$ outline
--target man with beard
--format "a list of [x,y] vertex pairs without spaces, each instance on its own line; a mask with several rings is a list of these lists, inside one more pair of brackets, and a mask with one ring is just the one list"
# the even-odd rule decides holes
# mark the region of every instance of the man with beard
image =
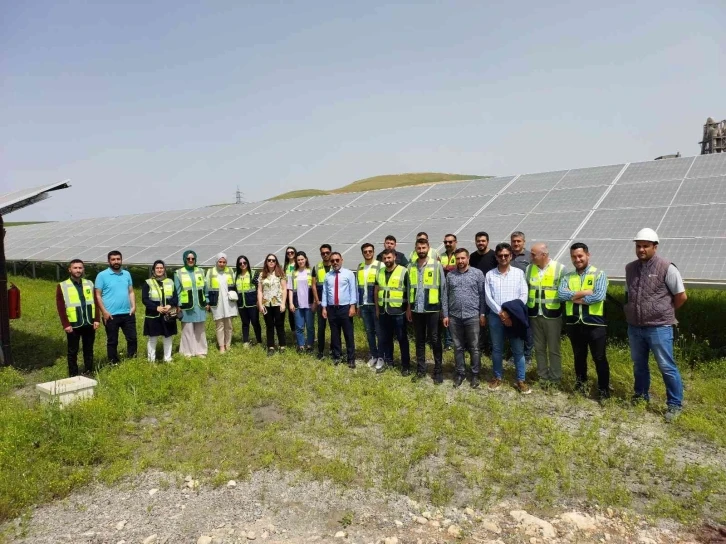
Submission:
[[409,265],[408,270],[410,287],[409,294],[409,306],[406,313],[408,321],[413,323],[415,337],[417,370],[414,380],[420,380],[426,376],[426,339],[430,338],[434,359],[434,383],[441,384],[443,380],[442,359],[442,345],[439,333],[439,316],[441,309],[441,299],[447,296],[443,268],[437,260],[430,256],[428,239],[420,238],[416,241],[416,251],[418,259]]
[[384,266],[379,269],[374,294],[376,309],[376,316],[379,320],[381,335],[381,342],[384,361],[378,360],[376,367],[376,373],[384,372],[386,365],[393,366],[393,342],[394,334],[398,341],[401,357],[401,372],[404,377],[410,375],[410,354],[408,338],[404,318],[408,304],[409,280],[406,267],[396,264],[396,250],[387,247],[382,253],[382,259]]
[[321,303],[323,296],[323,287],[327,273],[331,270],[331,265],[330,260],[332,252],[332,246],[326,243],[321,245],[319,249],[322,261],[314,266],[312,270],[313,282],[314,307],[317,311],[317,359],[323,359],[324,355],[325,339],[325,331],[328,320],[323,316]]
[[[395,264],[400,265],[405,267],[408,266],[408,260],[404,254],[396,250],[397,242],[395,236],[389,234],[385,237],[384,242],[384,251],[387,249],[391,249],[394,251],[395,259]],[[383,262],[383,251],[377,255],[376,260]]]
[[137,348],[137,337],[135,313],[136,308],[135,299],[131,277],[128,271],[122,268],[122,253],[116,250],[111,250],[107,256],[109,267],[98,274],[95,281],[95,289],[96,301],[102,316],[107,336],[107,355],[110,363],[115,364],[119,363],[118,350],[118,330],[122,330],[126,339],[128,359],[136,356]]
[[[494,251],[488,248],[489,236],[487,232],[481,231],[476,233],[475,238],[475,243],[477,250],[470,255],[470,266],[479,269],[485,277],[488,272],[497,267],[497,259]],[[482,327],[479,336],[479,347],[480,353],[491,357],[492,349],[491,338],[485,327]],[[489,309],[487,306],[486,311],[488,315]]]

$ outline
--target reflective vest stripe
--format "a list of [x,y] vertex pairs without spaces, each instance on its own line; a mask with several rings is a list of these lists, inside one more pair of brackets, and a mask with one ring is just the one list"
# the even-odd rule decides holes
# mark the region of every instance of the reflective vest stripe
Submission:
[[[605,326],[604,309],[604,300],[589,305],[583,304],[576,304],[570,300],[565,302],[566,323],[571,324],[583,323],[587,325],[600,326]],[[599,278],[602,276],[603,272],[598,270],[594,267],[590,267],[587,273],[582,281],[576,270],[567,275],[569,289],[574,292],[585,290],[593,290]]]
[[555,261],[551,261],[546,267],[543,274],[540,275],[540,270],[535,264],[530,264],[526,273],[528,285],[528,301],[527,303],[529,316],[542,316],[546,318],[560,318],[562,314],[562,309],[561,304],[557,297],[557,290],[559,281],[564,267]]
[[73,281],[69,278],[60,284],[66,309],[66,313],[69,323],[72,328],[78,328],[87,325],[91,325],[95,318],[96,314],[94,292],[94,287],[92,281],[85,279],[81,280],[82,289],[85,305],[85,312],[82,311],[83,305],[79,296],[78,291]]

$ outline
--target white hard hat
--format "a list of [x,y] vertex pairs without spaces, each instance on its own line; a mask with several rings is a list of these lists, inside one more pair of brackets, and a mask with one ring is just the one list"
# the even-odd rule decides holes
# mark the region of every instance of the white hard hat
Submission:
[[634,241],[649,241],[654,243],[658,243],[659,239],[657,233],[653,229],[649,228],[643,228],[635,235]]

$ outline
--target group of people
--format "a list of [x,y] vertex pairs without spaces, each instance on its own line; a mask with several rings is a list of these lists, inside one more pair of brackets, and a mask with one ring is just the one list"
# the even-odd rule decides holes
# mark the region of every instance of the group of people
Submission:
[[[206,271],[197,266],[195,251],[188,250],[183,253],[183,265],[168,279],[164,261],[155,261],[151,276],[142,286],[142,300],[145,310],[143,333],[148,337],[147,357],[155,361],[158,339],[162,337],[164,360],[172,360],[172,338],[181,322],[180,354],[205,357],[208,350],[205,328],[208,312],[214,317],[218,348],[222,354],[231,348],[234,316],[241,316],[243,344],[249,346],[251,327],[257,343],[262,344],[260,313],[266,323],[268,356],[286,349],[285,312],[300,352],[312,352],[316,346],[318,359],[324,358],[325,330],[330,326],[330,355],[334,363],[356,367],[353,319],[359,315],[365,330],[369,353],[368,365],[378,373],[394,366],[394,342],[399,346],[401,374],[419,380],[426,377],[426,344],[433,348],[433,382],[443,383],[443,348],[451,341],[455,354],[454,387],[460,387],[466,379],[465,353],[470,354],[470,387],[480,388],[481,352],[491,352],[492,370],[487,386],[493,392],[503,387],[505,343],[509,344],[515,369],[514,389],[525,395],[532,392],[524,377],[533,352],[538,378],[544,384],[557,386],[562,378],[560,346],[563,325],[572,345],[577,390],[585,393],[588,387],[587,355],[590,350],[595,366],[600,400],[610,395],[609,368],[606,353],[605,301],[608,284],[607,274],[591,265],[588,245],[579,242],[570,246],[571,272],[550,257],[546,243],[535,243],[527,252],[524,232],[513,232],[508,242],[489,249],[489,235],[482,231],[475,234],[476,251],[459,248],[455,234],[446,234],[441,255],[431,246],[426,232],[417,233],[414,252],[407,256],[397,250],[395,236],[386,236],[383,250],[376,256],[374,244],[364,242],[356,272],[344,267],[343,255],[328,244],[320,245],[320,262],[311,268],[307,253],[287,247],[283,264],[272,254],[267,255],[260,272],[253,271],[246,256],[239,256],[231,269],[224,253],[216,255],[216,265]],[[651,229],[643,229],[635,236],[636,260],[626,266],[626,314],[634,374],[634,399],[649,400],[649,353],[653,352],[666,386],[669,422],[679,415],[682,406],[683,386],[673,355],[673,330],[676,310],[687,300],[682,279],[675,265],[657,255],[658,235]],[[125,333],[129,358],[136,355],[135,298],[130,274],[122,268],[122,254],[115,250],[108,254],[109,268],[98,274],[95,284],[84,278],[84,263],[77,258],[69,264],[69,278],[59,284],[56,299],[61,322],[68,336],[69,375],[78,375],[78,347],[82,340],[85,372],[93,371],[93,340],[102,319],[106,331],[108,360],[113,364],[118,362],[118,331]],[[415,340],[415,370],[411,368],[408,328],[410,322]]]

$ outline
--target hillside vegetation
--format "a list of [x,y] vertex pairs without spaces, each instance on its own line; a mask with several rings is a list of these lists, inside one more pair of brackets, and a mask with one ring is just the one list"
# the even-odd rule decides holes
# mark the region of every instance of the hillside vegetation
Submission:
[[386,189],[433,183],[449,181],[455,181],[486,178],[488,176],[428,172],[430,173],[408,173],[376,176],[355,181],[342,187],[328,191],[313,189],[306,189],[287,192],[276,196],[269,200],[275,200],[315,196],[373,190]]

